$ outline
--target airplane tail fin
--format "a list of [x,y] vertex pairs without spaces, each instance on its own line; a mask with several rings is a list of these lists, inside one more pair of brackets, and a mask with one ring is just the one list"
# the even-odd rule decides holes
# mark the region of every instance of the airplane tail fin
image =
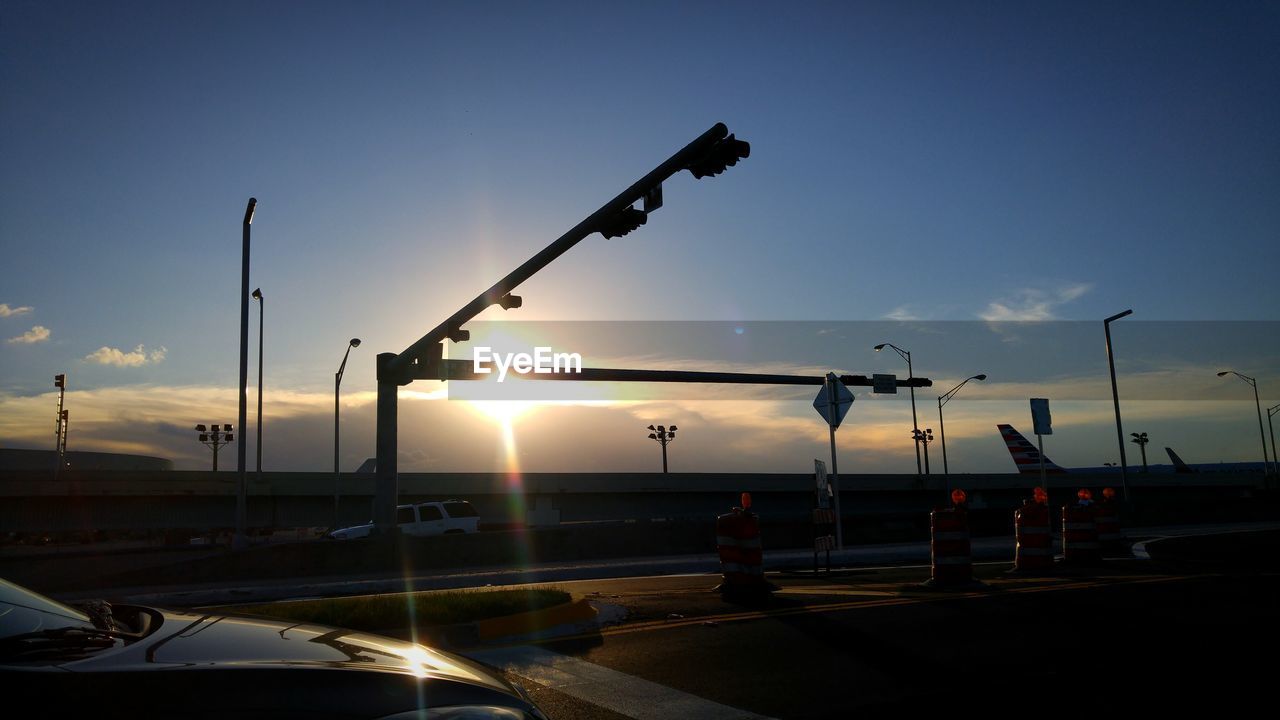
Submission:
[[[1038,474],[1040,470],[1040,462],[1041,458],[1038,448],[1010,425],[1000,424],[998,428],[1014,461],[1019,473],[1024,474]],[[1049,460],[1046,455],[1044,459],[1045,470],[1047,474],[1065,474],[1066,470]]]
[[1196,470],[1187,465],[1170,447],[1166,447],[1165,449],[1171,460],[1174,466],[1176,473],[1195,473]]

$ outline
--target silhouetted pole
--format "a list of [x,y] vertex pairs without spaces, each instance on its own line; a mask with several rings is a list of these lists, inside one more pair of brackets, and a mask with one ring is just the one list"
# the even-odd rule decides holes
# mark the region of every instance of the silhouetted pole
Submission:
[[1140,448],[1143,466],[1143,473],[1148,474],[1149,473],[1146,455],[1145,454],[1145,445],[1149,442],[1148,433],[1144,432],[1142,433],[1130,433],[1132,438],[1131,442],[1137,444]]
[[256,451],[256,472],[257,480],[261,483],[262,463],[262,417],[263,395],[263,350],[264,298],[260,288],[253,290],[252,297],[258,301],[260,309],[260,320],[258,378],[257,405],[257,417],[256,428],[257,432]]
[[339,438],[339,401],[340,385],[351,349],[360,345],[360,339],[352,338],[349,342],[342,361],[339,368],[335,374],[335,410],[334,433],[334,471],[335,475],[334,498],[334,517],[333,526],[337,529],[339,520],[340,480]]
[[1267,420],[1272,442],[1272,466],[1273,474],[1280,474],[1280,455],[1277,455],[1276,441],[1274,435],[1274,429],[1272,423],[1272,416],[1280,411],[1280,404],[1267,410]]
[[663,467],[663,474],[668,473],[667,450],[667,444],[673,440],[678,427],[673,425],[668,429],[662,425],[655,426],[650,425],[646,427],[652,431],[647,437],[660,443],[662,449]]
[[55,375],[55,387],[59,389],[59,397],[55,420],[55,446],[53,474],[54,481],[58,479],[61,468],[65,463],[65,446],[64,439],[68,414],[64,412],[66,373]]
[[1118,393],[1109,325],[1114,321],[1132,314],[1132,310],[1128,309],[1104,320],[1104,330],[1109,368],[1116,424],[1117,435],[1121,461],[1122,487],[1125,501],[1129,502],[1129,495],[1127,485],[1127,462],[1123,436],[1120,408],[1118,400]]
[[1255,403],[1257,411],[1260,435],[1264,452],[1264,475],[1268,474],[1271,470],[1270,465],[1270,460],[1267,454],[1266,440],[1262,425],[1260,401],[1258,393],[1256,379],[1242,374],[1233,370],[1218,372],[1217,374],[1220,378],[1228,374],[1233,374],[1250,384],[1253,388],[1255,396]]
[[375,533],[395,533],[395,508],[397,500],[396,484],[398,473],[397,445],[398,441],[398,388],[400,384],[398,377],[388,366],[399,356],[389,352],[376,355],[377,379],[376,426],[376,482],[373,515]]
[[833,494],[835,519],[836,541],[837,550],[843,550],[843,533],[842,529],[843,521],[841,506],[835,435],[836,425],[833,421],[837,416],[837,393],[835,385],[830,374],[823,381],[827,393],[829,436],[829,440],[832,468],[830,482]]
[[[915,444],[915,448],[917,468],[917,475],[921,475],[921,454],[918,425],[914,395],[914,387],[910,387],[910,392],[913,420],[913,436]],[[907,361],[909,373],[908,379],[913,378],[913,373],[911,353],[896,346],[891,343],[883,343],[874,347],[877,352],[882,350],[886,346],[891,348]]]
[[[247,204],[242,227],[242,278],[240,298],[241,302],[239,390],[239,426],[242,431],[247,422],[248,327],[248,317],[250,262],[250,231],[257,200],[251,197]],[[236,526],[233,541],[233,549],[244,549],[247,545],[246,526],[247,508],[246,447],[242,437],[237,449],[237,483]]]
[[[938,398],[938,406],[940,430],[940,437],[942,445],[942,450],[944,462],[944,476],[949,474],[949,470],[947,460],[947,454],[945,440],[945,430],[943,418],[943,407],[965,384],[971,380],[985,381],[987,374],[979,374],[970,377],[963,381],[947,393]],[[943,481],[946,485],[946,495],[950,497],[949,479]]]

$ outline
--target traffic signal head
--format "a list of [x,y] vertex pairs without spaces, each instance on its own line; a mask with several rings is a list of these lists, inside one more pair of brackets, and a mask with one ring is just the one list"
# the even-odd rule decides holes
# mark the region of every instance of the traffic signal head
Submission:
[[203,424],[197,424],[195,427],[196,431],[203,433],[206,432],[206,426]]
[[715,176],[725,171],[728,167],[736,165],[739,160],[749,157],[750,151],[750,143],[736,139],[733,133],[714,144],[705,156],[690,163],[686,168],[698,179]]
[[645,224],[647,220],[646,213],[633,207],[627,207],[616,215],[603,221],[598,229],[605,238],[621,237]]
[[65,388],[65,384],[66,374],[56,374],[55,377],[55,387],[60,388]]
[[499,303],[502,308],[507,310],[519,308],[522,306],[522,297],[517,295],[507,294],[502,297],[499,301]]

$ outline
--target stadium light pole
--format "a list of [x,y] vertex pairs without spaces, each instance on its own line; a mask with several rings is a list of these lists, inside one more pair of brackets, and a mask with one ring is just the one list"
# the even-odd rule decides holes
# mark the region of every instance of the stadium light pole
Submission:
[[1267,453],[1266,440],[1262,425],[1260,401],[1258,393],[1256,379],[1242,374],[1233,370],[1217,372],[1218,377],[1222,377],[1228,374],[1233,374],[1250,384],[1253,388],[1255,396],[1260,435],[1264,452],[1264,475],[1270,472],[1270,459]]
[[339,409],[340,385],[351,349],[359,346],[362,341],[358,338],[350,339],[339,368],[335,374],[335,411],[334,434],[334,472],[335,476],[334,497],[334,518],[333,527],[337,529],[339,517],[340,483],[339,444],[340,437],[339,432]]
[[263,395],[263,357],[264,296],[258,287],[253,291],[252,296],[258,302],[260,310],[259,327],[258,387],[257,394],[257,411],[256,430],[257,434],[256,447],[256,480],[261,483],[262,463],[262,417]]
[[[922,472],[919,432],[914,394],[914,386],[911,386],[910,392],[913,420],[913,436],[915,444],[917,471],[918,477]],[[909,379],[913,378],[913,370],[912,366],[911,353],[896,346],[891,343],[882,343],[874,347],[875,352],[879,352],[885,347],[889,347],[899,354],[908,364]]]
[[[955,395],[965,384],[971,380],[986,381],[987,374],[979,374],[968,378],[946,393],[938,398],[938,406],[940,430],[939,435],[941,441],[944,464],[944,476],[949,475],[949,471],[945,439],[945,428],[943,418],[943,406],[952,399]],[[949,486],[946,491],[949,497]]]
[[675,434],[678,428],[673,425],[668,429],[661,425],[656,426],[650,425],[646,428],[652,431],[647,437],[659,442],[662,448],[663,466],[663,474],[668,473],[667,449],[667,444],[674,440]]
[[1110,323],[1132,314],[1132,309],[1127,310],[1104,319],[1104,329],[1112,392],[1118,442],[1120,453],[1120,462],[1122,481],[1122,488],[1125,502],[1129,502],[1129,495],[1127,483],[1127,461],[1122,427],[1117,385],[1110,329]]
[[1149,441],[1148,435],[1146,432],[1138,433],[1131,432],[1130,434],[1132,438],[1131,441],[1140,447],[1143,466],[1143,473],[1148,474],[1149,473],[1146,455],[1145,454],[1145,446]]
[[[248,330],[251,226],[256,208],[256,198],[249,198],[242,224],[242,266],[240,300],[240,334],[238,426],[242,431],[247,421]],[[243,437],[237,448],[237,492],[235,533],[232,544],[233,550],[241,550],[247,547],[246,525],[247,521],[247,498],[246,449]]]

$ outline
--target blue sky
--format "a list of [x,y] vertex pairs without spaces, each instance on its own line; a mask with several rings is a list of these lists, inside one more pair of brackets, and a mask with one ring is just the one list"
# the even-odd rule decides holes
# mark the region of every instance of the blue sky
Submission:
[[[0,257],[0,410],[0,445],[49,446],[51,374],[71,375],[74,447],[152,452],[196,468],[205,459],[188,426],[235,414],[241,219],[246,198],[257,196],[252,283],[266,293],[267,415],[275,427],[264,456],[279,469],[325,468],[329,450],[311,442],[330,417],[332,378],[348,337],[362,338],[347,373],[352,464],[373,452],[367,406],[375,353],[399,350],[718,120],[752,144],[752,157],[721,177],[697,182],[686,172],[666,183],[666,205],[637,233],[620,239],[590,238],[521,288],[526,320],[1097,320],[1132,306],[1135,320],[1279,320],[1275,275],[1280,256],[1280,9],[1273,3],[805,3],[783,9],[775,3],[28,3],[4,1],[0,25]],[[533,469],[640,469],[651,453],[625,430],[647,414],[694,412],[676,407],[573,411],[564,407],[526,415],[513,432],[545,450],[524,463]],[[401,449],[420,453],[408,468],[496,468],[500,435],[447,407],[434,410],[469,435],[450,440],[408,418]],[[1237,405],[1185,455],[1256,460],[1256,445],[1233,445],[1250,420]],[[762,430],[742,425],[746,410],[706,419],[697,470],[732,466],[742,453],[713,438]],[[533,427],[551,419],[578,424],[612,454],[586,462]],[[791,469],[809,454],[808,403],[754,409],[795,419],[796,450],[773,455],[768,469]],[[1265,406],[1277,402],[1277,353],[1265,346],[1231,363],[1259,380]],[[1099,465],[1108,426],[1081,421],[1079,464]],[[998,437],[973,449],[975,469],[1006,470]],[[970,370],[922,354],[918,372],[963,378]],[[849,371],[893,370],[881,357],[831,359]],[[992,435],[986,416],[975,420],[974,441]],[[1097,363],[1079,374],[1096,381]]]

